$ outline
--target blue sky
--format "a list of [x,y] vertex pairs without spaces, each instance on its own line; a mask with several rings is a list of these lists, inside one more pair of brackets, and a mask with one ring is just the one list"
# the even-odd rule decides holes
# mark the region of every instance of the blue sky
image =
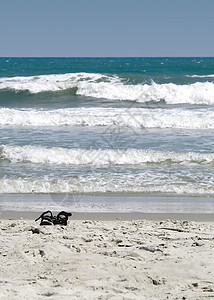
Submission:
[[84,56],[88,57],[113,56],[214,56],[214,20],[213,16],[214,10],[214,0],[0,0],[0,56],[36,56],[55,56],[78,57]]

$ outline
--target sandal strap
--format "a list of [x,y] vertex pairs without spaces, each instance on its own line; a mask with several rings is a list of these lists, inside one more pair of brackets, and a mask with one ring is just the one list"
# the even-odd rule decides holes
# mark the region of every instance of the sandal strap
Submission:
[[63,211],[62,211],[58,213],[56,218],[58,219],[56,220],[60,219],[61,216],[64,216],[67,220],[69,216],[72,216],[72,213],[68,212],[70,213]]
[[[49,210],[44,212],[34,221],[38,221],[41,217],[41,219],[45,217],[53,218],[53,215],[51,211]],[[46,214],[50,214],[50,216],[45,216]]]
[[63,225],[67,225],[67,221],[69,216],[72,216],[72,214],[64,211],[60,211],[62,212],[58,213],[56,219],[54,221],[55,226],[57,224]]

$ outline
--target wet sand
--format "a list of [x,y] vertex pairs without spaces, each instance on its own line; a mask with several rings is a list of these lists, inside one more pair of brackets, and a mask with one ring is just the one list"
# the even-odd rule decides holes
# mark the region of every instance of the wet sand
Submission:
[[[74,212],[69,220],[95,220],[93,221],[100,220],[106,221],[121,220],[125,221],[138,220],[151,220],[158,221],[170,219],[173,220],[202,221],[200,222],[214,222],[214,213],[206,214],[186,213],[82,213]],[[42,212],[28,212],[24,211],[22,212],[4,211],[0,211],[0,220],[21,220],[19,219],[28,220],[34,220],[41,215]],[[54,212],[53,210],[53,214],[55,215],[60,211]]]

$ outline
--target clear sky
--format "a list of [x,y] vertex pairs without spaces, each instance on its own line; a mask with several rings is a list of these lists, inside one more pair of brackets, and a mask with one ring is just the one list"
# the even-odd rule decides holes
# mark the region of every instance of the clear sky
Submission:
[[44,56],[86,57],[115,56],[214,56],[214,0],[0,0],[0,57],[17,56],[29,56],[33,57]]

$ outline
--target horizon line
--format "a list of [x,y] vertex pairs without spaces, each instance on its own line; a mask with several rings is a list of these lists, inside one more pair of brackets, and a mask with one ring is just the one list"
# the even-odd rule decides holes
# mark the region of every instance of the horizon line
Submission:
[[0,58],[214,58],[214,56],[0,56]]

